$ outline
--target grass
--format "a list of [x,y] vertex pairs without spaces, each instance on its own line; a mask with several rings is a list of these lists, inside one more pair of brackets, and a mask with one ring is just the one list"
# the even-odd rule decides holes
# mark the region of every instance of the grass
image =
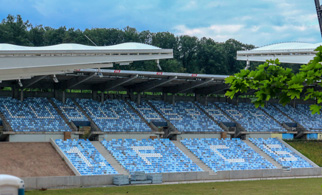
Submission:
[[287,143],[300,152],[305,156],[311,160],[319,166],[322,167],[322,141],[313,141],[299,140],[295,140],[293,141],[286,141]]
[[112,187],[98,188],[84,188],[70,189],[58,190],[36,191],[27,191],[25,195],[97,195],[116,195],[125,194],[144,195],[148,194],[161,195],[165,194],[170,195],[183,194],[187,195],[208,194],[242,195],[247,194],[247,195],[254,194],[268,195],[273,194],[279,195],[288,194],[322,194],[322,178],[311,178],[307,179],[293,179],[271,180],[247,181],[224,182],[208,183],[179,184],[167,185],[155,185],[133,186]]

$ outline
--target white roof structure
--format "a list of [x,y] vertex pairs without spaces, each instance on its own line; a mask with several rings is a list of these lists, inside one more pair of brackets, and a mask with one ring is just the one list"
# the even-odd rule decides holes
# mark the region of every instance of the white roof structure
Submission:
[[163,49],[150,45],[139,43],[130,42],[111,46],[89,46],[77,44],[62,44],[50,46],[36,47],[30,47],[7,44],[0,44],[0,81],[32,78],[30,77],[45,75],[49,75],[72,72],[76,69],[89,68],[101,68],[112,67],[114,63],[127,64],[134,61],[169,59],[173,58],[173,49]]
[[161,49],[161,48],[150,45],[139,43],[131,42],[127,42],[129,43],[124,43],[111,46],[90,46],[78,44],[68,43],[61,44],[49,46],[31,47],[25,46],[21,46],[10,44],[6,44],[4,43],[0,44],[0,51],[42,51],[49,50],[53,51],[58,50],[64,50],[68,51],[73,50],[119,50],[140,49],[146,50],[153,49]]
[[313,59],[317,52],[314,50],[318,47],[322,45],[322,43],[318,43],[312,44],[313,43],[290,42],[282,43],[269,45],[261,47],[246,51],[237,51],[237,60],[246,61],[251,61],[264,62],[267,60],[271,59],[275,60],[277,57],[282,63],[301,64],[306,64]]

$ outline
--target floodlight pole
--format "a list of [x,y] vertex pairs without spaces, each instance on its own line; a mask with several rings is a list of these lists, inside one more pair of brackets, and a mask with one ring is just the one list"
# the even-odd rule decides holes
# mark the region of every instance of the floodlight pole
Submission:
[[320,0],[315,0],[315,3],[317,14],[318,19],[320,28],[321,35],[322,37],[322,7],[320,3]]
[[250,67],[250,61],[248,60],[247,59],[246,64],[245,70],[249,69]]

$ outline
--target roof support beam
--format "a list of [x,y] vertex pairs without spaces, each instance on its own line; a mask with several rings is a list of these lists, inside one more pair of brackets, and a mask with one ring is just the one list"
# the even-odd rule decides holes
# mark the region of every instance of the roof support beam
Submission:
[[204,88],[200,88],[195,90],[195,93],[198,94],[206,94],[204,95],[213,94],[219,93],[221,92],[229,89],[229,86],[225,84],[221,83],[218,83],[218,85],[210,87]]
[[171,93],[183,93],[188,91],[189,90],[203,86],[213,82],[214,81],[213,77],[212,79],[206,79],[206,80],[202,82],[190,83],[189,85],[185,84],[183,85],[179,85],[173,88],[171,88],[167,90],[166,91],[166,92]]
[[94,87],[94,88],[101,91],[108,91],[116,88],[134,80],[138,78],[138,75],[134,75],[128,78],[120,79],[112,81],[108,81],[108,82],[98,85],[100,86]]
[[155,88],[160,87],[172,81],[177,79],[177,76],[173,76],[175,77],[170,77],[167,79],[160,79],[152,81],[148,81],[138,85],[132,88],[133,91],[140,92],[144,92],[149,91]]
[[22,82],[23,86],[23,88],[27,88],[30,87],[43,79],[47,77],[47,75],[43,75],[45,76],[38,76],[31,78],[33,79],[27,80]]
[[66,89],[71,89],[81,84],[82,83],[87,81],[96,76],[96,73],[91,73],[91,74],[84,78],[81,77],[75,78],[72,79],[67,81],[66,85]]

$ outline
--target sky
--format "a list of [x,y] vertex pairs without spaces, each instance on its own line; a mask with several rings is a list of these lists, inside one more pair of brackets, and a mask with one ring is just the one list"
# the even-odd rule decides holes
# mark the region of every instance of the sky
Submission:
[[6,18],[8,14],[15,15],[21,15],[24,20],[28,20],[34,25],[38,25],[49,26],[55,28],[62,26],[83,30],[87,28],[117,28],[122,29],[127,26],[134,27],[139,31],[148,30],[152,32],[170,32],[176,35],[186,35],[211,38],[218,42],[222,42],[232,38],[245,43],[260,46],[276,43],[294,41],[315,43],[322,42],[321,34],[319,28],[315,7],[314,0],[90,0],[0,0],[0,19]]

